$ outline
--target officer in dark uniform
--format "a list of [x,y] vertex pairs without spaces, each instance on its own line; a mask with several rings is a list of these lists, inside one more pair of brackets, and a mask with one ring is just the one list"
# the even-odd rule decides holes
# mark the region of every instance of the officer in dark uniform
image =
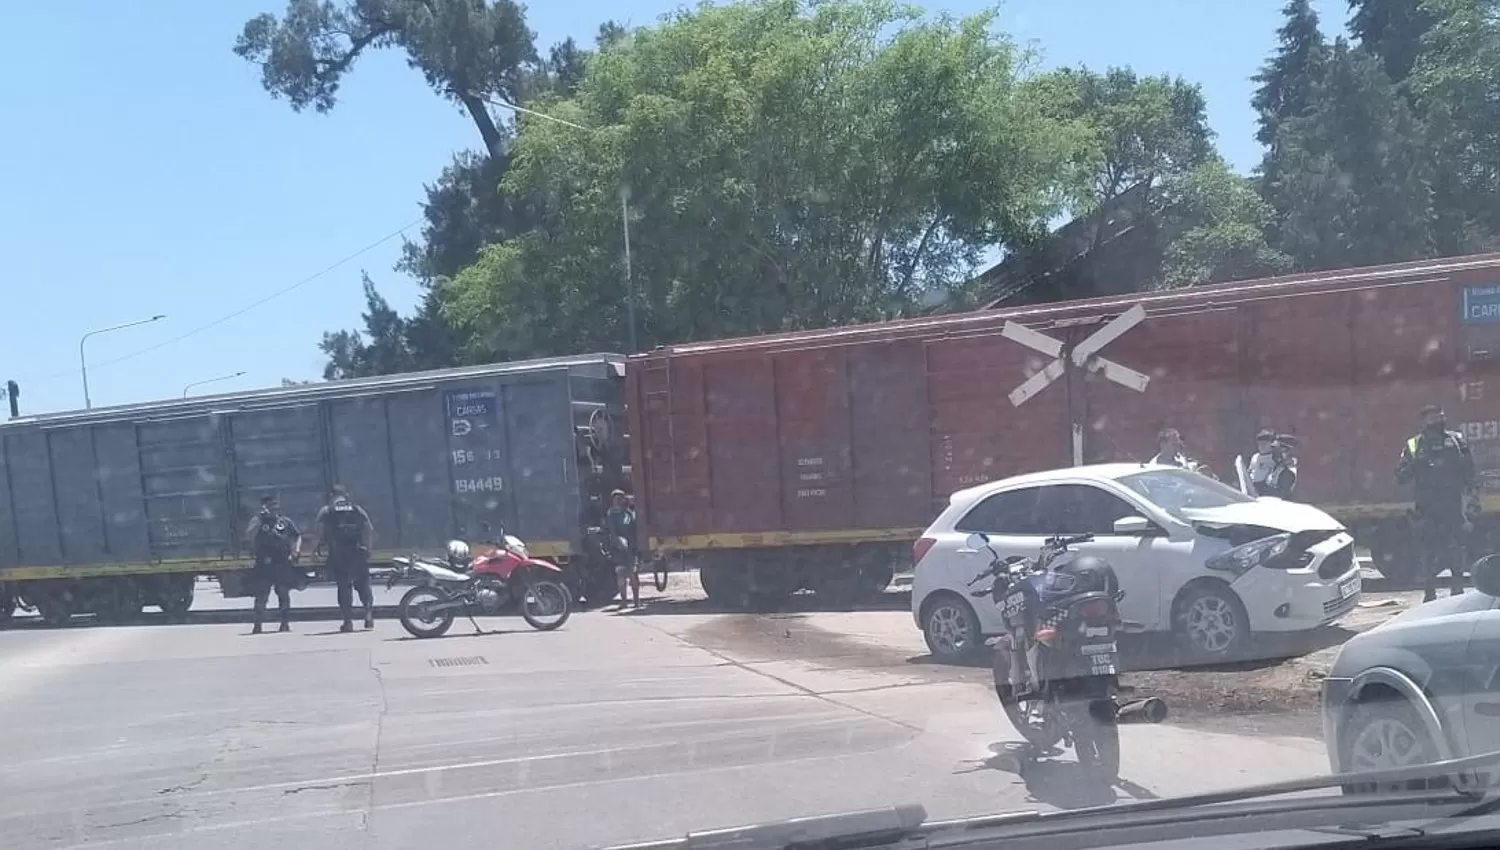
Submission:
[[1462,593],[1464,580],[1463,545],[1466,534],[1472,527],[1466,513],[1466,499],[1474,486],[1475,466],[1469,447],[1461,434],[1447,429],[1444,413],[1440,406],[1428,405],[1421,409],[1422,430],[1407,441],[1401,455],[1396,475],[1398,483],[1412,485],[1414,506],[1412,515],[1424,574],[1424,602],[1436,599],[1437,574],[1446,568],[1451,572],[1450,595]]
[[373,629],[373,595],[370,579],[368,558],[374,535],[373,525],[364,509],[350,500],[345,488],[336,485],[331,490],[329,503],[319,510],[315,523],[327,548],[326,568],[336,581],[338,602],[343,619],[340,631],[353,632],[352,613],[353,594],[357,591],[364,609],[364,628]]
[[251,578],[254,594],[254,622],[252,633],[260,635],[270,592],[274,589],[278,598],[281,632],[289,632],[290,592],[296,580],[294,564],[300,556],[301,532],[290,518],[280,513],[278,500],[274,495],[262,496],[260,512],[251,520],[246,535],[253,548],[254,562]]

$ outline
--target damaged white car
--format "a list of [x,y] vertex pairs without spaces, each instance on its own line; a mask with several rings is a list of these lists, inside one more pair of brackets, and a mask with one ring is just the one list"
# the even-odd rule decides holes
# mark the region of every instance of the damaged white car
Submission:
[[957,492],[914,547],[913,613],[934,656],[952,661],[982,651],[985,637],[1003,631],[998,611],[985,599],[970,598],[967,584],[986,563],[965,545],[969,534],[982,531],[998,554],[1034,557],[1050,535],[1093,534],[1093,539],[1072,548],[1078,553],[1100,556],[1113,565],[1125,594],[1119,605],[1121,619],[1138,630],[1173,632],[1189,655],[1204,662],[1243,655],[1255,633],[1310,630],[1333,622],[1357,605],[1362,589],[1351,536],[1333,517],[1309,505],[1272,498],[1255,498],[1197,473],[1169,466],[1118,463],[1068,468],[1014,477]]

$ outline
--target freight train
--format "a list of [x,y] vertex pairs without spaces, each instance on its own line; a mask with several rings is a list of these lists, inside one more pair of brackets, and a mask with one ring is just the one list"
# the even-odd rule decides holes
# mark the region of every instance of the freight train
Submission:
[[244,572],[251,564],[245,529],[263,494],[278,494],[283,510],[307,527],[333,484],[342,483],[371,516],[376,532],[374,559],[438,549],[448,540],[486,527],[512,529],[526,538],[532,553],[565,562],[578,590],[594,599],[614,592],[613,570],[596,558],[597,526],[610,489],[629,486],[628,439],[623,423],[623,361],[618,355],[603,354],[344,381],[20,418],[0,426],[0,623],[23,606],[60,625],[76,614],[93,614],[105,621],[127,621],[150,605],[180,619],[191,607],[197,577],[216,576],[225,596],[246,596]]
[[600,560],[597,524],[611,488],[633,489],[650,553],[698,567],[706,594],[729,605],[773,605],[804,587],[841,605],[885,586],[953,491],[1011,475],[1072,464],[1147,459],[1162,427],[1181,430],[1191,453],[1227,480],[1262,426],[1299,437],[1299,498],[1324,508],[1350,526],[1382,572],[1403,581],[1413,577],[1408,495],[1394,483],[1394,465],[1424,403],[1441,403],[1470,440],[1480,469],[1482,514],[1474,540],[1487,547],[1500,503],[1500,253],[786,334],[662,347],[628,358],[607,354],[454,369],[24,418],[0,426],[0,620],[25,603],[55,623],[81,612],[121,620],[152,604],[180,617],[191,604],[195,576],[215,575],[227,595],[242,595],[248,548],[242,532],[262,493],[275,492],[293,517],[311,517],[332,482],[345,483],[371,513],[379,534],[375,558],[429,548],[483,524],[514,529],[539,553],[565,561],[585,597],[612,596],[613,576]]
[[640,519],[653,547],[697,564],[706,594],[730,603],[774,603],[807,587],[839,604],[884,584],[955,490],[1017,474],[1075,464],[1149,459],[1161,428],[1179,429],[1191,454],[1233,483],[1233,457],[1253,451],[1255,431],[1265,426],[1297,435],[1299,445],[1298,497],[1345,521],[1385,575],[1404,581],[1415,577],[1406,492],[1394,483],[1394,465],[1424,403],[1441,403],[1470,440],[1480,471],[1482,515],[1472,544],[1489,547],[1500,497],[1500,253],[824,330],[664,347],[627,360],[626,400]]

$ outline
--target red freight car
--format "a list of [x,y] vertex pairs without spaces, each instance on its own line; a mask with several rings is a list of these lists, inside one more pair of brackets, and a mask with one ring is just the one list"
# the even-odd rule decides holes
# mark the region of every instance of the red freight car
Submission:
[[[634,465],[642,523],[653,549],[680,553],[699,566],[711,597],[775,599],[805,586],[838,599],[888,581],[893,566],[956,489],[1024,472],[1079,463],[1147,459],[1162,426],[1178,427],[1193,454],[1230,481],[1234,455],[1250,451],[1255,430],[1270,425],[1300,437],[1298,498],[1325,508],[1349,524],[1388,574],[1406,566],[1406,495],[1393,481],[1394,464],[1424,402],[1442,403],[1471,439],[1482,472],[1487,513],[1500,507],[1500,253],[996,311],[663,348],[632,358],[626,373]],[[1089,356],[1089,339],[1106,324],[1139,305],[1145,318]]]

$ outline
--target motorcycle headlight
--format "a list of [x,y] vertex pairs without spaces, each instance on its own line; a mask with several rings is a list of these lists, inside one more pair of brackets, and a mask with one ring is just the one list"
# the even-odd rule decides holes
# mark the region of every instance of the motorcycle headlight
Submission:
[[1236,576],[1242,575],[1252,568],[1263,565],[1284,554],[1288,549],[1291,538],[1291,534],[1278,534],[1241,545],[1206,560],[1204,565],[1209,569],[1231,573]]

